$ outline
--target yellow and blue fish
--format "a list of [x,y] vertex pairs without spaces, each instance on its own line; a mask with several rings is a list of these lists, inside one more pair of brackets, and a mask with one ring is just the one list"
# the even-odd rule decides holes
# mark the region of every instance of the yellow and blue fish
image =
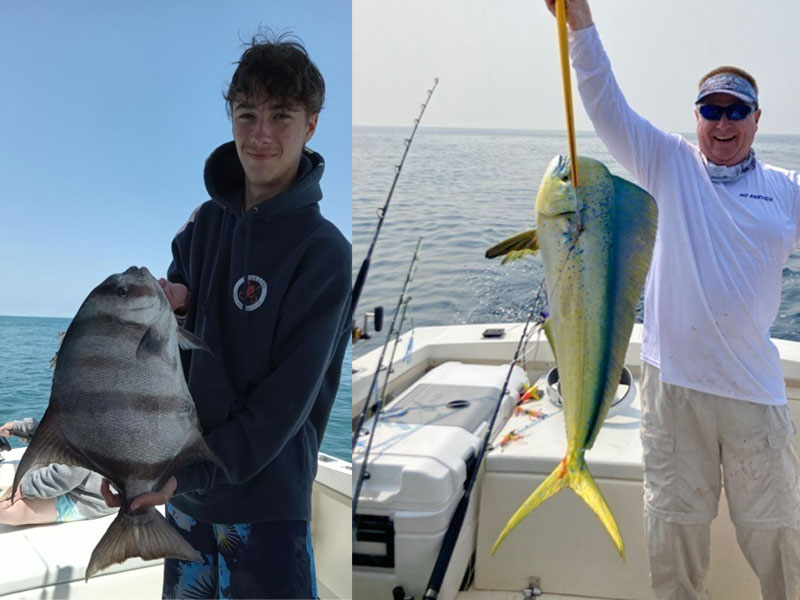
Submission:
[[624,558],[624,544],[614,517],[586,465],[584,454],[594,443],[616,391],[634,321],[636,305],[641,295],[652,255],[657,223],[657,208],[654,200],[646,191],[623,179],[612,175],[601,162],[585,157],[577,158],[581,177],[578,188],[571,184],[569,159],[559,155],[548,166],[536,200],[536,228],[514,236],[488,250],[486,257],[505,256],[505,261],[541,251],[550,313],[543,326],[556,359],[561,385],[568,445],[565,458],[511,517],[492,548],[492,553],[517,524],[542,502],[565,487],[573,489],[599,517],[612,539],[620,555]]

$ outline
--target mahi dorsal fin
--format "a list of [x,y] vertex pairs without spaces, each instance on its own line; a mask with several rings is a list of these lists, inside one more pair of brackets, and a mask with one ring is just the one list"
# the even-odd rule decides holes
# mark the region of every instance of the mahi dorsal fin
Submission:
[[614,188],[613,226],[615,230],[611,238],[615,241],[614,258],[610,270],[616,277],[612,288],[613,300],[610,304],[611,341],[605,387],[609,401],[598,407],[594,425],[590,429],[585,446],[591,448],[608,411],[614,392],[618,386],[633,325],[636,307],[641,295],[652,257],[657,225],[657,208],[654,198],[642,188],[617,176],[612,176]]

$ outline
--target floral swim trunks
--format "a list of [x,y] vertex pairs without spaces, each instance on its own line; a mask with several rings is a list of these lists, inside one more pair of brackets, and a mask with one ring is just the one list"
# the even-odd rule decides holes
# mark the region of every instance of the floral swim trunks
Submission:
[[200,563],[170,558],[166,558],[162,598],[317,598],[316,579],[309,523],[305,521],[281,521],[239,524],[217,524],[200,522],[169,504],[166,508],[167,519],[202,556]]

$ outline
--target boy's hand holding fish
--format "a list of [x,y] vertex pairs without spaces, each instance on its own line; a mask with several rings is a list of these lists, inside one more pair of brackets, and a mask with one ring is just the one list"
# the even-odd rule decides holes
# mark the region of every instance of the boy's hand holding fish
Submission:
[[[165,505],[173,495],[177,486],[177,480],[173,475],[158,492],[149,492],[136,497],[131,503],[130,507],[132,511],[142,507],[151,507],[161,505]],[[110,507],[118,507],[122,506],[121,495],[113,492],[110,488],[109,481],[104,479],[100,490],[106,503]]]
[[165,293],[172,309],[179,316],[183,316],[188,308],[189,303],[191,299],[191,293],[185,285],[168,281],[164,278],[160,278],[158,282]]

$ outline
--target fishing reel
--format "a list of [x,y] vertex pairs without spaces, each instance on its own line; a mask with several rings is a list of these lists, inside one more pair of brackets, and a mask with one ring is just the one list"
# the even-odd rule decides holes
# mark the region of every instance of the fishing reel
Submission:
[[382,330],[383,322],[383,306],[377,306],[374,310],[374,312],[368,312],[364,314],[363,328],[358,327],[354,321],[353,326],[352,341],[356,342],[360,340],[365,340],[372,339],[369,330],[369,322],[372,318],[374,328],[374,332],[379,332]]

